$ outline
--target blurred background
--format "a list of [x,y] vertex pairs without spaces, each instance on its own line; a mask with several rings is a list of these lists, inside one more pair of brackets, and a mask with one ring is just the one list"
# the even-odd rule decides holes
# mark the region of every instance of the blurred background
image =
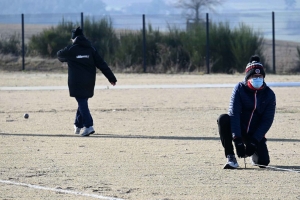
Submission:
[[275,0],[271,2],[267,0],[255,0],[251,1],[237,0],[131,0],[124,1],[120,0],[109,1],[105,0],[75,0],[71,1],[57,0],[48,1],[36,0],[0,0],[3,9],[0,10],[0,70],[12,70],[67,71],[67,66],[56,61],[56,52],[70,43],[71,29],[81,25],[86,36],[95,46],[114,71],[124,73],[140,73],[144,72],[157,73],[242,73],[251,54],[259,54],[268,72],[279,74],[294,74],[300,72],[300,0]]

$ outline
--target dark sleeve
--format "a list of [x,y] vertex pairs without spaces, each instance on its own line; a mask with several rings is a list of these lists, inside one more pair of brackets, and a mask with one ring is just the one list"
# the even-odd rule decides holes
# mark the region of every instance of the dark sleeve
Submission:
[[58,60],[61,62],[67,62],[68,54],[68,47],[65,47],[65,48],[58,51],[57,54]]
[[241,132],[240,122],[241,108],[242,108],[241,99],[239,93],[239,84],[237,84],[233,89],[230,101],[229,109],[228,114],[230,116],[230,120],[232,136],[233,138],[238,137],[242,137]]
[[265,135],[268,131],[272,125],[274,119],[276,107],[276,97],[273,91],[271,89],[268,95],[269,99],[268,104],[264,112],[260,121],[261,121],[261,123],[258,127],[256,131],[253,136],[257,141],[261,141],[261,140]]
[[108,80],[109,82],[113,82],[116,83],[117,81],[116,77],[115,76],[111,70],[108,66],[107,64],[95,49],[94,51],[94,58],[96,67],[101,71]]

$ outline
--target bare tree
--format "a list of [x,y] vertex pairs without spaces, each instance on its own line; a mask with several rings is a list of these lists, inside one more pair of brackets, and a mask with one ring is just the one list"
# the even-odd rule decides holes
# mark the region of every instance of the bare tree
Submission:
[[286,9],[290,10],[295,8],[296,6],[296,0],[285,0],[286,8]]
[[177,0],[175,4],[174,3],[175,7],[183,9],[186,13],[187,18],[194,19],[196,24],[200,22],[200,13],[203,9],[207,9],[213,11],[214,11],[214,6],[216,6],[221,4],[226,0]]

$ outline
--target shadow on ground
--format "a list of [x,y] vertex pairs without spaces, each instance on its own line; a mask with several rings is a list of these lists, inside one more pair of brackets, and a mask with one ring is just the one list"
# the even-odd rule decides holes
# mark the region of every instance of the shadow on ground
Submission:
[[[153,139],[172,140],[220,140],[220,138],[218,137],[199,137],[179,136],[157,136],[137,135],[129,135],[109,134],[94,134],[89,137],[91,138],[114,138],[133,139]],[[0,133],[0,135],[5,136],[24,136],[43,137],[81,137],[80,135],[58,134],[39,134],[19,133]],[[296,139],[276,138],[268,138],[268,141],[281,142],[300,142],[300,139]]]

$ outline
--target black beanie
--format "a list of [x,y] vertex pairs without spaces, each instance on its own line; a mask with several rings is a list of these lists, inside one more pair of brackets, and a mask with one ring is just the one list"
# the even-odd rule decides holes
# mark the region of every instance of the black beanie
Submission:
[[80,27],[76,27],[78,28],[72,30],[72,34],[71,39],[74,39],[78,36],[83,35],[83,32],[81,28]]
[[245,80],[248,80],[250,76],[254,75],[255,74],[259,74],[263,75],[264,79],[265,77],[265,73],[263,65],[260,63],[260,59],[259,56],[255,55],[254,55],[250,58],[249,62],[246,67],[245,72],[246,73]]

